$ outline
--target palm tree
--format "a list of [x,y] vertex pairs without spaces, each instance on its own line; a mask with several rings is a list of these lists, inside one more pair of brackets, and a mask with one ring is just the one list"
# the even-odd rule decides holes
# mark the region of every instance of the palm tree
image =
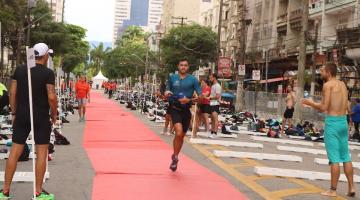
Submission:
[[104,46],[103,43],[101,43],[97,46],[93,45],[93,49],[90,51],[90,55],[91,61],[96,69],[96,71],[100,71],[103,66],[104,60],[107,54],[108,53],[110,52],[110,48],[109,47],[104,50]]

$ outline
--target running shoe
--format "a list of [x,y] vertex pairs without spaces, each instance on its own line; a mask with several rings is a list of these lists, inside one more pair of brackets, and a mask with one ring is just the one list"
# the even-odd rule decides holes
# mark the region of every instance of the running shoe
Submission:
[[177,166],[178,162],[179,161],[177,156],[173,155],[172,156],[172,162],[170,166],[170,169],[174,172],[177,170]]
[[3,190],[0,190],[0,200],[10,200],[11,198],[9,194],[10,193],[4,193]]
[[51,194],[49,193],[44,190],[41,192],[41,193],[36,195],[36,200],[55,200],[55,198],[54,194]]

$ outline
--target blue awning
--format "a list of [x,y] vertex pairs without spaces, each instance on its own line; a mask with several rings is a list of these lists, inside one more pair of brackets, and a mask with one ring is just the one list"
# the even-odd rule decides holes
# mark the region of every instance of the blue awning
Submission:
[[235,98],[235,95],[231,93],[222,93],[221,97],[226,98]]

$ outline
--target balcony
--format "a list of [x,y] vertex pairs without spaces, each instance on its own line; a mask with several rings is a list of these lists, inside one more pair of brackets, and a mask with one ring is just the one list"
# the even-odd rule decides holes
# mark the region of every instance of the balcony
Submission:
[[302,21],[302,13],[303,15],[302,9],[298,9],[293,11],[290,13],[290,28],[294,30],[299,30],[297,31],[301,30],[302,26],[301,19]]
[[356,0],[325,0],[325,9],[326,11],[334,9],[344,9],[347,5],[349,6],[353,6],[355,5],[350,5],[356,3]]
[[321,13],[322,9],[322,1],[319,1],[312,3],[309,8],[309,15],[313,15]]
[[287,31],[287,24],[283,24],[285,25],[281,25],[279,26],[278,24],[277,31],[280,36],[281,35],[286,35]]
[[239,47],[240,46],[239,39],[238,41],[235,37],[234,39],[230,39],[228,43],[229,46],[232,47]]
[[288,19],[286,18],[288,18],[288,14],[286,12],[285,14],[279,15],[277,18],[277,24],[280,25],[284,24],[285,23],[286,24]]
[[360,27],[356,27],[352,28],[345,28],[337,29],[337,36],[339,44],[340,44],[349,48],[356,48],[360,47]]
[[302,18],[302,13],[303,15],[302,9],[298,9],[293,11],[290,13],[290,21],[294,21],[301,20]]

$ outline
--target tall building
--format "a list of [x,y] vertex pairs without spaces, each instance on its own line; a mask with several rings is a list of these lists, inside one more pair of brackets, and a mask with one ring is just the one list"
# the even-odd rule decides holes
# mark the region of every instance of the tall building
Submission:
[[148,20],[148,26],[150,30],[154,31],[156,30],[156,26],[160,23],[161,19],[162,11],[163,0],[150,0],[149,3]]
[[148,24],[149,3],[149,0],[131,0],[130,17],[129,19],[124,20],[122,25],[119,28],[118,37],[120,36],[122,31],[123,31],[129,26],[135,26],[146,27]]
[[165,0],[163,3],[163,12],[161,21],[166,31],[167,31],[172,27],[175,25],[189,23],[199,23],[201,18],[201,11],[207,7],[211,6],[211,1],[207,0]]
[[52,11],[52,15],[53,19],[57,22],[62,22],[63,18],[64,10],[64,4],[65,0],[47,0]]
[[116,39],[117,41],[119,26],[120,28],[123,24],[124,20],[130,19],[131,0],[115,0],[115,9],[114,18],[113,37],[113,48],[115,47]]
[[114,27],[113,36],[113,47],[115,47],[115,43],[123,31],[129,26],[138,26],[142,27],[146,31],[155,31],[156,27],[160,22],[161,18],[163,0],[116,0],[115,13]]

